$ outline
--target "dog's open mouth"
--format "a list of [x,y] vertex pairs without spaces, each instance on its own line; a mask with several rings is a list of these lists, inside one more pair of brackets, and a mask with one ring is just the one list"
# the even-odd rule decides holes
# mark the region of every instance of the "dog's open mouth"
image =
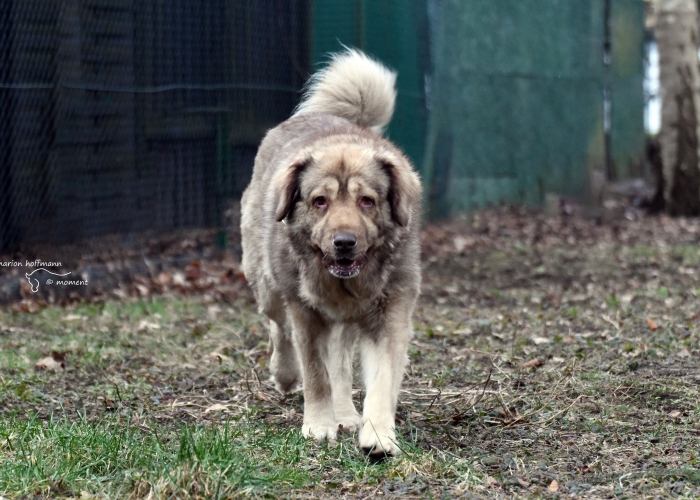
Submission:
[[355,259],[346,258],[330,259],[332,258],[324,259],[324,263],[329,272],[335,277],[344,279],[356,277],[360,272],[366,261],[366,257],[362,256]]

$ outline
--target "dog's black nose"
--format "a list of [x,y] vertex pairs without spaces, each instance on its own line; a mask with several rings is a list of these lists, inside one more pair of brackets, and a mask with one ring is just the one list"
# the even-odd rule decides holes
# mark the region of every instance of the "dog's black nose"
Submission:
[[357,238],[354,234],[346,232],[342,232],[336,234],[333,238],[333,245],[336,250],[340,252],[348,252],[352,250],[357,244]]

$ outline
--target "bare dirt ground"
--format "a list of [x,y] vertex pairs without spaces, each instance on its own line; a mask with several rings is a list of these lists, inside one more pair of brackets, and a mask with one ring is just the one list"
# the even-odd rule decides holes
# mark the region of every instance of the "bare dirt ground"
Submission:
[[[299,497],[506,498],[512,497],[637,498],[700,498],[700,220],[642,216],[632,211],[613,221],[501,208],[425,228],[423,235],[424,286],[415,318],[415,337],[409,349],[410,365],[400,398],[397,425],[412,452],[375,473],[349,474],[340,464],[324,466],[304,488],[283,486],[261,491],[258,495]],[[232,260],[211,258],[168,269],[163,267],[97,297],[57,306],[26,298],[1,311],[0,413],[7,415],[83,414],[90,420],[127,412],[133,426],[175,426],[182,422],[219,426],[223,420],[253,415],[258,424],[293,430],[301,426],[302,396],[281,398],[267,381],[267,329]],[[37,370],[34,363],[47,356],[60,366]],[[339,443],[355,453],[351,436]],[[357,383],[356,404],[360,407],[363,393]]]

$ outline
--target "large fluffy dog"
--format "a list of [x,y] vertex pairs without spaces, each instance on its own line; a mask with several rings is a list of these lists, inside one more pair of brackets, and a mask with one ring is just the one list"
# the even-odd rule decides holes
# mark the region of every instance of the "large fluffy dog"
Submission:
[[[374,455],[398,454],[394,431],[396,403],[407,360],[407,347],[412,335],[412,314],[420,286],[420,253],[421,184],[408,159],[390,142],[380,136],[395,109],[395,74],[357,50],[349,50],[333,58],[331,64],[312,78],[305,97],[293,116],[269,132],[259,147],[251,183],[243,195],[241,222],[244,272],[254,291],[260,308],[271,320],[272,359],[271,370],[277,388],[285,394],[303,383],[304,403],[303,435],[320,439],[334,439],[338,430],[359,430],[360,448]],[[362,418],[357,412],[351,399],[353,354],[358,344],[366,393]]]

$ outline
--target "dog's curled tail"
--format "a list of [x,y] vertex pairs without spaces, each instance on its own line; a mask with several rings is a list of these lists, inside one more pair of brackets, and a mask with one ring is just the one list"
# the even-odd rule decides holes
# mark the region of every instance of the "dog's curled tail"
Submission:
[[304,97],[295,111],[294,116],[310,113],[319,113],[328,114],[344,118],[362,127],[371,128],[380,133],[390,121],[393,113],[396,97],[395,83],[397,74],[356,49],[349,49],[344,52],[334,55],[329,65],[312,76],[307,85]]

